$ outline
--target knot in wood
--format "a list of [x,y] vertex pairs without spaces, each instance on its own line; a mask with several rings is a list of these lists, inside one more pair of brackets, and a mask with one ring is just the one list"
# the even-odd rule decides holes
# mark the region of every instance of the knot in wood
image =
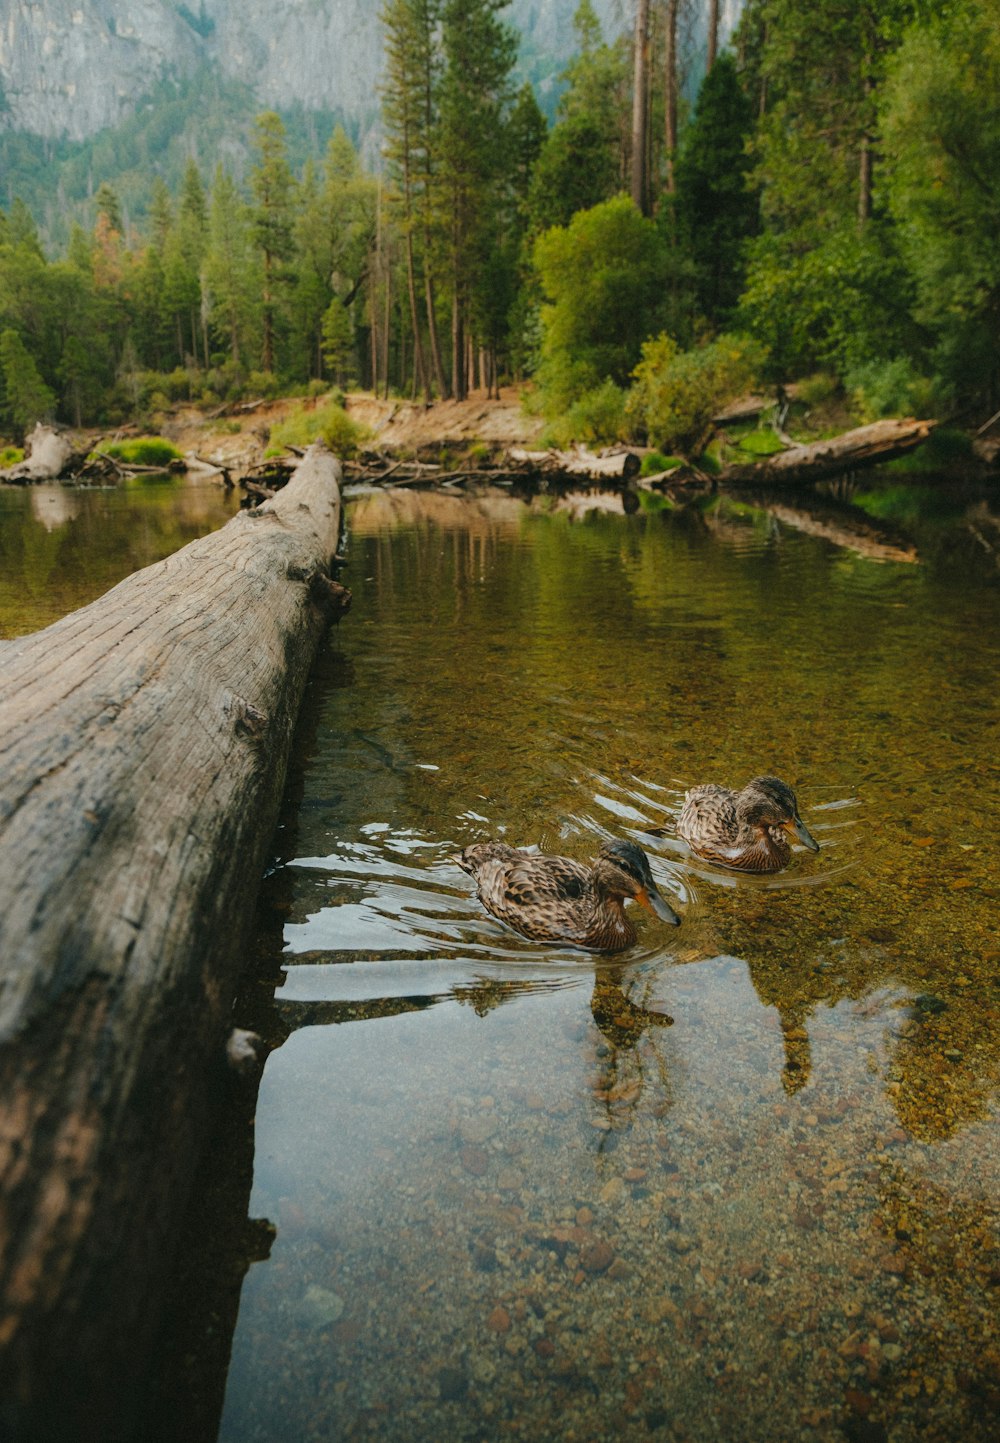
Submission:
[[330,622],[335,623],[351,608],[352,592],[320,571],[316,571],[309,579],[310,597],[322,613]]
[[242,735],[254,739],[259,739],[265,734],[269,719],[267,714],[242,697],[233,697],[226,708],[233,718],[234,728],[237,735]]

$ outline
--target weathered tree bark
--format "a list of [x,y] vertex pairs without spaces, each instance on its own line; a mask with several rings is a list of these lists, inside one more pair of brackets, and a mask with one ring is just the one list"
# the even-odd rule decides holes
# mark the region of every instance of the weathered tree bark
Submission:
[[707,31],[706,73],[712,69],[717,57],[719,22],[720,18],[719,9],[719,0],[709,0],[708,8]]
[[292,732],[315,647],[339,597],[328,572],[340,520],[339,463],[324,448],[312,447],[289,486],[270,502],[125,581],[94,603],[37,634],[4,644],[0,704],[0,1091],[0,1377],[5,1438],[35,1442],[126,1438],[157,1318],[157,1302],[207,1113],[206,1092],[223,1059],[234,986],[244,961],[256,889],[277,815]]
[[795,447],[752,463],[738,463],[724,467],[717,479],[722,483],[789,483],[806,482],[881,463],[914,449],[927,439],[934,427],[935,422],[909,418],[882,420],[850,431],[830,439]]
[[11,467],[0,470],[0,482],[36,482],[56,479],[62,474],[73,453],[72,445],[66,436],[38,422],[27,441],[25,460]]
[[649,0],[638,0],[634,35],[631,173],[631,197],[637,208],[644,214],[648,214],[648,191],[646,165],[648,120],[649,28]]
[[576,477],[632,479],[641,470],[641,461],[636,453],[625,450],[618,450],[598,455],[582,449],[571,451],[535,451],[515,447],[507,453],[510,461],[547,474],[561,474]]
[[670,195],[676,192],[676,176],[675,171],[678,131],[678,97],[679,91],[677,49],[677,28],[679,0],[667,0],[664,65],[665,79],[665,138],[666,160],[666,190]]

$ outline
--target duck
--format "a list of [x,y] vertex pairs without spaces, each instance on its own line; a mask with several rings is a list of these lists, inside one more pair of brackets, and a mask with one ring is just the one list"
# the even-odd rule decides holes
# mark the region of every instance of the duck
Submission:
[[789,785],[774,776],[754,777],[740,792],[714,784],[702,785],[687,791],[678,822],[678,833],[697,855],[732,870],[760,873],[772,873],[782,870],[791,858],[790,832],[810,851],[818,852],[821,848],[800,817],[795,793]]
[[623,904],[631,898],[664,922],[679,926],[681,919],[659,893],[645,853],[633,841],[617,840],[603,844],[591,868],[569,857],[528,852],[494,840],[470,844],[453,860],[476,881],[479,899],[489,913],[530,941],[561,943],[602,952],[619,952],[636,942],[637,932]]

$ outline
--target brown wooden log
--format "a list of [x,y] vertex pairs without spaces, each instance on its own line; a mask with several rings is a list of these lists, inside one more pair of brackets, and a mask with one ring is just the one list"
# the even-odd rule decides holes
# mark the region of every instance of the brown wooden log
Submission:
[[724,467],[718,478],[720,483],[788,484],[812,481],[878,464],[907,453],[926,441],[935,425],[934,421],[891,418],[855,429],[830,439],[795,447],[751,463],[737,463]]
[[0,1307],[0,1434],[19,1441],[126,1439],[157,1319],[157,1301],[203,1132],[211,1078],[223,1073],[232,997],[252,925],[255,893],[277,816],[292,733],[311,661],[327,620],[346,602],[327,575],[340,520],[339,463],[324,447],[312,447],[289,486],[271,501],[118,585],[104,597],[39,633],[3,645],[0,702]]
[[594,479],[615,479],[628,480],[638,475],[641,468],[641,459],[635,452],[625,449],[614,449],[597,454],[581,448],[571,451],[550,450],[542,451],[514,448],[508,452],[509,460],[519,465],[527,466],[542,473]]

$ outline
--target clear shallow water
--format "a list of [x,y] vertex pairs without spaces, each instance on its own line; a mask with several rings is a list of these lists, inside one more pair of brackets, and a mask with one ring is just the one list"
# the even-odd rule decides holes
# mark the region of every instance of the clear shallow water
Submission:
[[67,487],[56,483],[33,486],[0,486],[0,640],[39,629],[95,599],[133,571],[158,561],[190,541],[219,528],[238,508],[238,495],[217,485],[183,477],[150,475],[136,478],[115,488]]
[[[209,1262],[196,1267],[174,1394],[204,1398],[203,1434],[225,1440],[380,1439],[993,1440],[1000,1420],[998,800],[999,587],[993,557],[963,527],[968,506],[915,527],[921,560],[880,563],[735,503],[680,512],[569,515],[499,495],[475,499],[401,492],[357,498],[348,515],[352,614],[332,636],[310,688],[274,864],[261,902],[257,968],[238,1010],[271,1044],[252,1129],[238,1113],[217,1165],[235,1183],[220,1212],[210,1171],[198,1217]],[[685,921],[675,930],[643,916],[639,945],[616,961],[525,943],[485,915],[451,855],[484,835],[588,858],[607,834],[635,837]],[[674,829],[684,787],[705,780],[738,783],[765,769],[790,781],[821,848],[773,879],[736,878],[689,857]]]

